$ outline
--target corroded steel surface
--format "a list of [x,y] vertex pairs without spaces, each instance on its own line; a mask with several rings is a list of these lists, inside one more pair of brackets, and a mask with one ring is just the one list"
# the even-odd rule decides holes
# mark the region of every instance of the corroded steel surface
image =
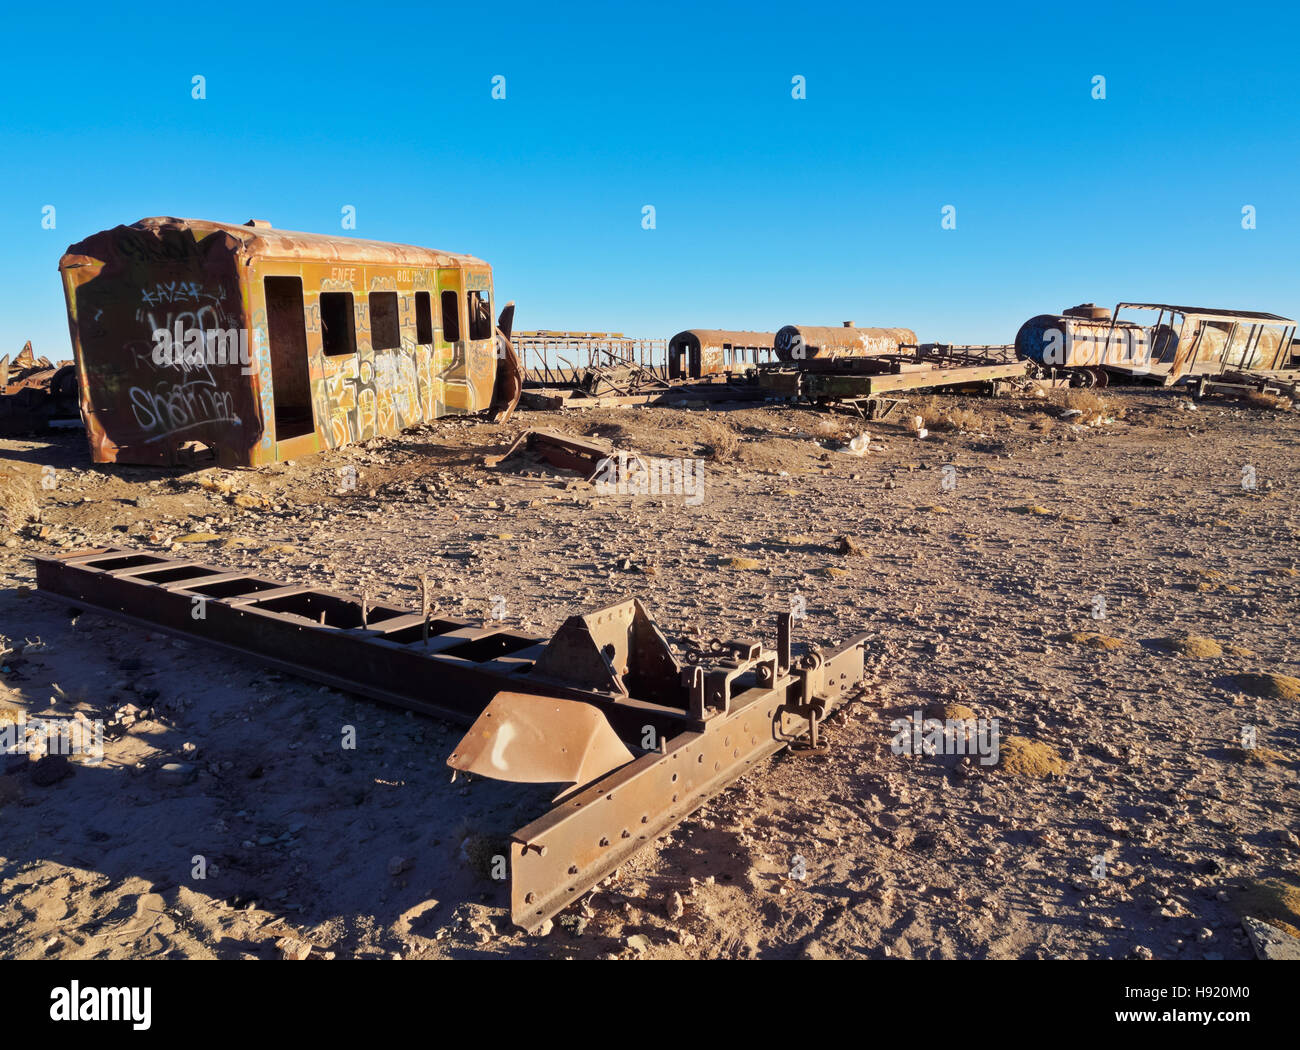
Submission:
[[915,345],[918,341],[915,331],[907,328],[883,328],[859,327],[846,324],[840,327],[797,325],[786,325],[776,332],[774,347],[777,356],[782,362],[793,363],[820,357],[853,357],[897,353],[902,345]]
[[[1061,315],[1039,315],[1025,322],[1017,332],[1015,343],[1018,356],[1048,368],[1091,368],[1109,364],[1122,364],[1137,368],[1149,364],[1152,359],[1153,332],[1134,323]],[[1170,338],[1172,333],[1155,333],[1161,341]]]
[[[774,648],[751,640],[710,639],[675,653],[640,601],[633,599],[566,620],[548,642],[524,634],[414,613],[394,606],[161,555],[121,549],[97,549],[35,560],[39,593],[126,621],[248,655],[314,680],[428,714],[475,723],[449,759],[450,765],[507,780],[575,785],[574,793],[511,837],[512,918],[519,926],[535,928],[583,893],[637,848],[679,823],[703,801],[776,751],[807,736],[816,747],[819,724],[850,697],[862,679],[864,638],[858,636],[827,655],[813,649],[792,658],[790,612],[780,615]],[[190,615],[199,600],[205,615]]]
[[742,371],[755,365],[772,359],[775,335],[770,332],[695,329],[679,332],[670,339],[668,345],[668,378],[694,378],[731,371]]
[[[80,383],[80,404],[95,462],[169,463],[196,446],[209,448],[224,465],[257,465],[380,436],[452,413],[478,412],[490,405],[498,367],[491,319],[492,276],[490,266],[474,257],[379,242],[196,220],[153,217],[93,235],[70,247],[60,262]],[[174,333],[179,357],[159,357],[159,332]],[[444,317],[443,301],[456,310]]]
[[[1042,367],[1068,370],[1107,370],[1134,375],[1152,375],[1169,384],[1188,374],[1215,373],[1231,369],[1279,369],[1290,365],[1289,343],[1297,322],[1275,314],[1146,303],[1119,303],[1113,311],[1078,306],[1059,315],[1038,315],[1022,324],[1015,341],[1017,355]],[[1143,324],[1119,316],[1123,310],[1156,311],[1155,323]]]
[[574,785],[587,783],[632,760],[634,756],[614,732],[598,708],[588,703],[504,690],[496,695],[470,728],[447,761],[452,768],[482,776],[514,782]]
[[52,362],[44,357],[36,358],[30,340],[11,362],[8,356],[0,357],[0,433],[11,434],[44,427],[54,418],[65,416],[75,417],[77,413],[75,369],[70,361]]

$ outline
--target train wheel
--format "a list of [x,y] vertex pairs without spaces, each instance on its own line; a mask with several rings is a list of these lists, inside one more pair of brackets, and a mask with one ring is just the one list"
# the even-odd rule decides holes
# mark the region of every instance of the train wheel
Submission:
[[1069,383],[1071,387],[1085,389],[1092,388],[1096,383],[1096,378],[1090,370],[1084,369],[1072,370],[1069,374]]
[[1104,389],[1108,386],[1109,378],[1108,374],[1105,369],[1098,368],[1090,370],[1095,378],[1094,386],[1099,389]]

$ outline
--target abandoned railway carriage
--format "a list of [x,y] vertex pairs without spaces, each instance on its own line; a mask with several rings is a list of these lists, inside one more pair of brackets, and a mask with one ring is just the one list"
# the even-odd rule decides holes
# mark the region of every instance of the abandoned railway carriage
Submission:
[[172,463],[206,447],[225,466],[264,464],[383,435],[449,414],[478,412],[491,405],[497,369],[491,268],[479,259],[403,245],[278,230],[259,220],[242,225],[161,217],[100,232],[70,247],[60,262],[79,381],[81,410],[95,462]]
[[699,378],[708,375],[747,371],[762,362],[772,360],[774,335],[769,332],[718,330],[686,330],[673,336],[668,343],[668,378]]

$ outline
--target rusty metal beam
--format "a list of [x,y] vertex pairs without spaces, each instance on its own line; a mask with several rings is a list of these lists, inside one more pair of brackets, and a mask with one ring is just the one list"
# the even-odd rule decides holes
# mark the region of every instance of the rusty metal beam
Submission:
[[709,798],[770,756],[807,735],[814,726],[841,705],[863,676],[862,639],[855,639],[817,668],[801,668],[780,677],[772,688],[751,688],[734,699],[729,712],[700,732],[687,732],[668,740],[662,753],[646,755],[604,777],[514,834],[511,850],[512,919],[516,925],[532,931],[594,886],[637,850],[684,820]]
[[[514,834],[512,849],[512,919],[533,930],[594,885],[641,845],[676,825],[711,795],[778,750],[806,736],[816,747],[819,723],[846,700],[863,675],[863,638],[855,638],[828,655],[812,649],[796,660],[791,653],[789,613],[780,615],[775,649],[751,640],[711,640],[677,655],[638,599],[567,619],[549,641],[512,631],[425,615],[347,595],[147,552],[106,548],[36,559],[38,592],[117,618],[237,652],[331,686],[457,722],[478,722],[448,763],[499,778],[531,782],[554,775],[577,786],[555,809]],[[493,735],[495,723],[518,718],[539,750],[528,756]],[[567,754],[565,741],[585,749],[582,755]],[[547,711],[555,713],[554,735],[547,732]]]

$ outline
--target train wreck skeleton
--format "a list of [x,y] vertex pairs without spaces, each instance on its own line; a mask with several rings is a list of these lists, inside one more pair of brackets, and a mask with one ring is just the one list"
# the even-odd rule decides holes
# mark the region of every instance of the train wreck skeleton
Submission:
[[[514,833],[510,848],[512,921],[533,931],[594,886],[644,845],[666,832],[760,761],[793,744],[819,745],[821,723],[850,697],[863,676],[864,635],[825,655],[815,649],[793,659],[790,613],[780,614],[775,649],[754,641],[712,641],[679,659],[637,598],[567,619],[549,640],[449,619],[430,620],[425,599],[419,613],[337,592],[324,591],[156,554],[107,547],[36,560],[38,592],[117,618],[255,657],[275,667],[377,700],[473,726],[448,760],[451,766],[506,780],[567,784],[574,788],[554,809]],[[197,601],[205,608],[201,619],[190,614]]]

